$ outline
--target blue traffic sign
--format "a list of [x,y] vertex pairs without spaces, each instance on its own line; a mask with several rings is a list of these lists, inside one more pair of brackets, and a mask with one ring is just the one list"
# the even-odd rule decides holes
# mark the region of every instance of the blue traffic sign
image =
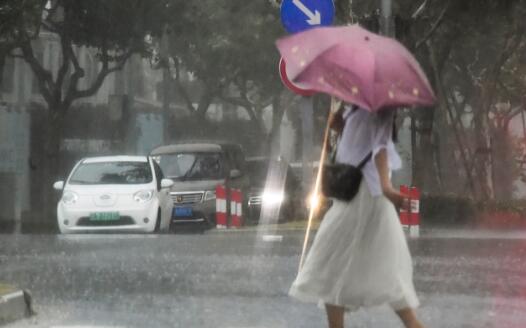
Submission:
[[334,18],[335,12],[333,0],[283,0],[281,6],[281,16],[282,24],[289,33],[295,33],[303,31],[313,27],[322,26],[328,26],[332,24]]

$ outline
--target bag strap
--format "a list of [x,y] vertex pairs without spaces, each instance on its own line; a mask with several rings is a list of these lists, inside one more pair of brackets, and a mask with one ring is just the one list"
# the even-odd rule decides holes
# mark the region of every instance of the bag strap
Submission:
[[[373,154],[372,150],[359,164],[357,167],[357,168],[361,170],[365,165],[372,157],[372,152]],[[338,146],[336,147],[335,148],[330,155],[329,160],[333,163],[337,162],[336,161],[336,157],[337,149],[341,140],[338,140]],[[351,106],[351,115],[359,109],[359,107],[353,104]]]
[[372,150],[359,164],[357,167],[358,169],[362,169],[368,161],[372,158],[372,152],[373,154]]
[[[334,148],[329,155],[329,162],[334,163],[336,162],[336,155],[339,144],[341,140],[341,134],[338,138],[336,147],[334,147]],[[359,107],[353,104],[350,104],[350,113],[348,116],[352,115],[355,112],[359,109]],[[342,102],[341,106],[345,105]],[[348,117],[343,120],[345,121]],[[342,115],[343,117],[343,112]]]

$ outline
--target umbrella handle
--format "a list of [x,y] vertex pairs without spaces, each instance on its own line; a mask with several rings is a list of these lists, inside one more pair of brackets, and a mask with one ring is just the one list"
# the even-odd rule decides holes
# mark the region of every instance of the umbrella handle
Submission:
[[[320,193],[321,179],[322,174],[325,160],[327,155],[327,146],[329,138],[330,132],[330,123],[332,118],[340,107],[341,101],[334,97],[331,97],[331,106],[330,110],[329,115],[325,129],[324,136],[318,169],[313,192],[311,197],[315,197],[318,198]],[[298,272],[302,268],[306,252],[311,229],[314,214],[315,210],[315,206],[311,205],[309,209],[308,223],[306,229],[299,267]]]

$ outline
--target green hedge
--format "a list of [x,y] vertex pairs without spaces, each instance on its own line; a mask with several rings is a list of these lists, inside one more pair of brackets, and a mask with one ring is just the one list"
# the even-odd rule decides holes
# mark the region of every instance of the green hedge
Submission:
[[434,225],[438,226],[483,227],[510,228],[526,228],[526,200],[494,201],[476,201],[472,199],[455,195],[422,195],[420,208],[422,225],[426,226]]
[[420,210],[422,225],[466,225],[473,220],[476,215],[476,210],[474,202],[469,199],[451,195],[425,195],[421,197]]

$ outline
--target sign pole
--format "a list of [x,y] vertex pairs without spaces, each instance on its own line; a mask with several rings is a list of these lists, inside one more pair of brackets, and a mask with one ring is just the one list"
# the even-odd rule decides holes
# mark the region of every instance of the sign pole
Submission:
[[302,97],[300,104],[302,121],[302,169],[303,185],[305,190],[309,190],[312,182],[313,168],[312,162],[313,158],[312,154],[313,142],[313,102],[311,97]]
[[[284,27],[289,33],[295,33],[319,26],[331,26],[335,15],[334,0],[282,0],[280,9],[281,13],[281,20]],[[302,168],[303,184],[304,190],[309,190],[312,184],[313,164],[313,130],[314,126],[313,119],[313,100],[310,96],[316,93],[308,88],[310,86],[300,85],[289,78],[286,68],[286,64],[282,58],[279,66],[281,79],[287,88],[297,94],[302,96],[300,107],[302,120]],[[322,169],[326,151],[326,146],[329,133],[329,128],[327,124],[324,138],[321,157],[316,177],[312,196],[316,198],[319,193]],[[306,252],[313,217],[316,210],[312,203],[309,210],[308,224],[306,230],[305,237],[300,260],[300,267],[301,269]]]
[[320,160],[318,167],[315,181],[314,186],[312,193],[309,197],[314,197],[315,202],[313,199],[307,199],[310,203],[309,214],[308,219],[301,256],[298,271],[302,268],[306,254],[314,214],[317,209],[317,203],[321,197],[321,179],[323,171],[323,164],[325,161],[327,154],[327,147],[329,139],[330,133],[330,123],[331,117],[337,110],[340,104],[340,103],[336,98],[332,97],[331,100],[331,106],[328,120],[325,129]]

